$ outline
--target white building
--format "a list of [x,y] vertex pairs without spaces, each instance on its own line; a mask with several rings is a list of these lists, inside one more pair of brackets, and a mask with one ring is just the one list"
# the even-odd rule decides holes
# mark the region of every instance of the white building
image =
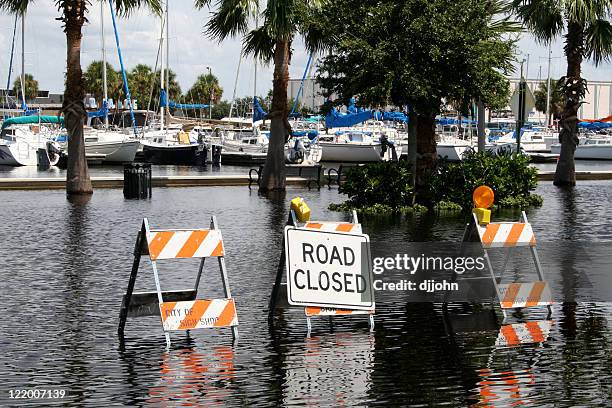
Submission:
[[[588,90],[584,102],[579,109],[578,116],[581,119],[600,119],[612,115],[612,81],[587,81]],[[546,82],[546,78],[542,79],[527,79],[526,81],[532,92],[535,92],[541,82]],[[530,120],[545,122],[545,114],[538,112],[534,110],[530,116]],[[512,93],[518,86],[519,78],[510,78]]]
[[[300,98],[301,105],[309,108],[316,112],[325,101],[325,98],[321,95],[322,91],[320,86],[313,77],[304,80],[304,84]],[[289,79],[288,86],[288,98],[295,100],[297,97],[301,83],[301,78],[299,79]]]

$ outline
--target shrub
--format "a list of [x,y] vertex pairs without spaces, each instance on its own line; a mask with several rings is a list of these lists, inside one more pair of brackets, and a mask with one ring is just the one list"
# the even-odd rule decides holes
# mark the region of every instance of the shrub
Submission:
[[443,160],[439,161],[436,171],[430,175],[427,194],[433,203],[450,202],[458,204],[465,210],[472,209],[472,193],[477,186],[487,185],[495,191],[495,202],[497,207],[515,207],[524,208],[534,205],[542,205],[542,197],[531,193],[537,187],[537,170],[529,165],[529,157],[523,155],[509,154],[494,155],[488,152],[469,152],[460,163],[453,163]]
[[346,204],[352,208],[363,208],[373,206],[377,204],[384,205],[394,210],[411,205],[412,193],[410,164],[406,161],[396,162],[379,162],[350,168],[346,174],[346,180],[339,188],[339,192],[347,194],[349,198]]
[[[494,155],[488,152],[470,152],[465,156],[463,161],[456,163],[440,159],[435,169],[426,178],[426,187],[418,192],[417,201],[429,203],[435,210],[448,212],[469,211],[472,207],[472,194],[475,188],[481,185],[488,185],[495,191],[495,208],[519,208],[524,209],[531,206],[542,206],[543,198],[531,192],[537,187],[537,170],[529,165],[529,158],[523,155],[509,154]],[[422,205],[417,209],[412,203],[413,190],[410,164],[404,160],[400,162],[380,162],[350,168],[346,175],[346,181],[339,188],[339,192],[347,194],[349,199],[343,203],[330,205],[330,210],[343,211],[355,209],[365,213],[376,214],[388,212],[408,213],[422,210]]]

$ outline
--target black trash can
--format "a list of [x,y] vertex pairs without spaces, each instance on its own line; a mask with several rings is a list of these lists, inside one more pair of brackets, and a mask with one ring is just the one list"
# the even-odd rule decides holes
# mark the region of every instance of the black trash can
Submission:
[[146,163],[133,163],[124,165],[124,186],[123,190],[125,199],[139,199],[150,198],[152,194],[152,178],[151,165]]
[[218,166],[221,164],[221,160],[222,154],[221,156],[222,150],[222,146],[220,145],[212,144],[211,147],[212,153],[211,151],[212,161],[213,165]]

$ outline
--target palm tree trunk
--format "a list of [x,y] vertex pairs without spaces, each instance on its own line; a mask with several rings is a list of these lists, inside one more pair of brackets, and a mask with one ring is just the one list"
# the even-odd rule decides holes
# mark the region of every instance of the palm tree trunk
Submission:
[[270,129],[270,138],[266,160],[259,186],[259,190],[263,192],[277,190],[285,190],[285,155],[284,148],[290,129],[287,118],[288,114],[287,95],[287,90],[289,75],[288,69],[289,65],[290,40],[278,40],[275,45],[274,62],[273,91],[271,111],[268,116],[271,120]]
[[419,190],[423,190],[427,181],[427,175],[432,171],[436,164],[437,156],[435,134],[435,114],[419,114],[417,121],[417,152],[416,185],[417,201],[419,201]]
[[577,115],[579,106],[584,95],[583,85],[583,81],[581,77],[581,65],[584,53],[584,27],[579,23],[572,22],[568,24],[568,31],[566,35],[566,40],[565,51],[567,59],[567,72],[564,82],[564,90],[566,98],[566,103],[561,116],[559,140],[561,144],[561,151],[557,165],[553,183],[558,186],[574,186],[576,183],[574,153],[578,144],[577,129],[578,119]]
[[66,86],[62,110],[64,117],[65,126],[68,132],[68,148],[66,188],[67,194],[91,194],[93,191],[86,161],[83,128],[86,112],[83,101],[84,97],[83,79],[80,58],[81,43],[82,35],[81,31],[85,20],[86,1],[82,0],[67,1],[62,2],[64,27],[67,41],[67,63]]

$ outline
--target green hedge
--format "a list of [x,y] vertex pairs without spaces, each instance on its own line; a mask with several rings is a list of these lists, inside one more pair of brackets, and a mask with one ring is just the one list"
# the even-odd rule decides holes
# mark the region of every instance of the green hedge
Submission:
[[[487,152],[479,153],[472,152],[467,154],[461,162],[452,163],[444,160],[439,160],[437,166],[426,178],[426,186],[418,192],[417,202],[424,203],[436,210],[451,211],[469,211],[472,207],[472,191],[480,185],[488,185],[495,191],[495,208],[525,208],[542,205],[542,197],[531,192],[537,187],[537,170],[529,165],[529,158],[523,155],[507,154],[497,156]],[[397,212],[406,213],[423,210],[422,206],[413,206],[413,192],[410,162],[379,162],[351,168],[346,174],[346,180],[339,188],[339,192],[348,195],[348,200],[341,204],[331,204],[329,209],[341,211],[356,209],[361,212],[374,213]]]

